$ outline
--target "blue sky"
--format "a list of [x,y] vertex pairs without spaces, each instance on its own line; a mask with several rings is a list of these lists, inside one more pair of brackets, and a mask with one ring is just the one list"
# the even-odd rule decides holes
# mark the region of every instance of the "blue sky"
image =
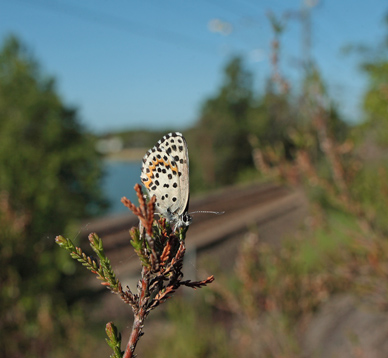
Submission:
[[[195,123],[202,102],[216,91],[222,80],[222,69],[232,54],[240,54],[245,58],[247,67],[254,73],[256,88],[261,89],[269,73],[269,58],[272,35],[266,13],[271,10],[278,17],[288,10],[297,15],[303,3],[297,0],[112,0],[0,0],[0,39],[11,33],[16,34],[32,51],[46,73],[57,78],[58,90],[67,104],[78,108],[83,123],[91,130],[99,132],[136,128],[174,129],[183,130]],[[356,120],[360,118],[359,104],[365,80],[358,68],[360,57],[342,55],[341,48],[348,44],[366,44],[372,46],[380,41],[385,33],[383,17],[388,10],[387,0],[356,1],[352,0],[321,0],[311,11],[311,56],[318,64],[329,87],[331,95],[341,104],[340,109],[349,120]],[[295,15],[288,23],[282,39],[282,73],[291,80],[298,81],[302,73],[299,64],[302,54],[302,26]],[[211,31],[208,24],[217,18],[231,31],[228,35]]]

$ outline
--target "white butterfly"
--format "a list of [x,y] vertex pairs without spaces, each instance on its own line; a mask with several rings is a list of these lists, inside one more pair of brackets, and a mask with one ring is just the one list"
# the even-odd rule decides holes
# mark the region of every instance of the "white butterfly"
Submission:
[[181,133],[175,132],[166,135],[151,149],[147,152],[143,159],[141,180],[148,191],[150,196],[156,196],[156,210],[170,222],[174,222],[174,230],[180,227],[189,226],[192,220],[191,216],[188,214],[189,198],[189,162],[187,142]]

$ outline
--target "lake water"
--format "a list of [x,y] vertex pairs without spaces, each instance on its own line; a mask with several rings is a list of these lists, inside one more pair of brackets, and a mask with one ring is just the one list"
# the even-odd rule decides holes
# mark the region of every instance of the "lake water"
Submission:
[[105,194],[110,203],[110,208],[106,214],[111,214],[127,212],[128,210],[121,202],[121,198],[124,196],[133,201],[136,205],[138,204],[136,194],[133,188],[136,183],[141,184],[140,178],[141,170],[141,161],[136,162],[104,161],[106,175],[102,187]]

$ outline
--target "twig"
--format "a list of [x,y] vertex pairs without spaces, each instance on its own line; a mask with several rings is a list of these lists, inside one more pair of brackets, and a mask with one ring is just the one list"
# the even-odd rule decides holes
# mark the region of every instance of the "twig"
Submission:
[[99,261],[88,256],[79,248],[74,245],[71,240],[58,236],[55,240],[60,246],[69,251],[72,258],[77,260],[88,269],[95,274],[102,284],[118,295],[122,301],[131,306],[134,316],[132,330],[125,351],[120,351],[121,338],[112,322],[108,323],[106,327],[106,332],[108,336],[107,342],[114,352],[113,358],[132,358],[139,340],[143,333],[144,322],[150,312],[171,297],[181,285],[196,289],[203,287],[214,281],[213,275],[202,281],[183,281],[183,261],[186,250],[185,245],[185,238],[188,227],[180,228],[175,232],[163,217],[157,221],[154,219],[155,207],[155,196],[146,202],[140,185],[136,184],[135,189],[139,202],[139,207],[135,206],[128,198],[122,198],[123,204],[127,207],[139,218],[140,228],[134,228],[130,229],[131,243],[142,264],[141,278],[138,283],[138,289],[135,295],[128,286],[125,291],[113,270],[109,260],[105,255],[101,239],[94,233],[89,235],[90,245],[98,257]]

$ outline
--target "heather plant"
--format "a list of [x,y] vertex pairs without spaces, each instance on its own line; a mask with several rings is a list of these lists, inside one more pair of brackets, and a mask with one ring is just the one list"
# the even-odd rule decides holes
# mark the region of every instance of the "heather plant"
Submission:
[[359,229],[357,217],[339,211],[323,212],[318,207],[309,219],[309,225],[283,241],[281,248],[272,246],[260,240],[259,235],[255,232],[248,233],[242,241],[236,261],[234,275],[221,276],[213,286],[213,290],[216,297],[213,301],[217,309],[228,312],[234,317],[231,329],[234,333],[230,345],[246,357],[264,356],[269,357],[300,357],[302,349],[299,344],[308,321],[321,305],[337,293],[352,293],[357,297],[367,297],[375,303],[375,307],[383,310],[387,309],[387,285],[382,284],[387,274],[387,267],[388,246],[385,241],[375,237],[368,237]]
[[[280,180],[295,187],[301,188],[309,194],[311,211],[302,229],[292,237],[284,239],[280,248],[261,242],[257,233],[249,233],[242,243],[236,264],[234,286],[230,286],[230,276],[224,282],[221,277],[213,286],[218,294],[216,302],[218,307],[235,315],[234,343],[245,356],[288,357],[300,357],[303,353],[299,343],[309,320],[320,307],[324,303],[337,293],[346,293],[372,304],[373,308],[386,312],[388,307],[386,278],[388,274],[388,247],[386,238],[387,174],[385,157],[367,157],[362,151],[365,147],[356,147],[353,140],[348,137],[346,126],[339,121],[335,110],[316,71],[310,68],[297,118],[304,120],[286,128],[286,133],[294,146],[291,159],[279,141],[265,146],[254,136],[249,138],[256,167],[263,177]],[[366,99],[370,105],[372,96],[384,98],[386,88],[382,85],[368,92]],[[274,67],[278,82],[280,77],[276,64],[279,50],[276,46]],[[377,79],[382,82],[385,77],[381,76]],[[362,131],[367,126],[359,126]],[[383,117],[385,112],[378,112]]]
[[112,292],[118,295],[124,303],[132,307],[133,314],[133,321],[132,330],[126,348],[122,352],[121,343],[121,337],[112,321],[106,324],[107,342],[114,352],[111,357],[118,358],[128,358],[133,357],[138,341],[143,334],[145,320],[151,311],[170,298],[179,287],[184,286],[196,289],[205,286],[214,280],[213,275],[202,281],[183,280],[182,266],[185,253],[185,239],[188,225],[174,231],[165,218],[155,219],[155,196],[147,202],[138,183],[135,188],[139,202],[139,208],[126,198],[122,199],[123,204],[131,210],[139,219],[139,227],[135,227],[130,230],[131,244],[142,265],[141,278],[138,283],[136,293],[128,287],[123,288],[111,265],[110,261],[104,253],[103,242],[94,232],[89,235],[90,245],[98,259],[87,255],[69,239],[59,236],[56,239],[57,244],[68,251],[73,259],[78,261],[89,270]]

